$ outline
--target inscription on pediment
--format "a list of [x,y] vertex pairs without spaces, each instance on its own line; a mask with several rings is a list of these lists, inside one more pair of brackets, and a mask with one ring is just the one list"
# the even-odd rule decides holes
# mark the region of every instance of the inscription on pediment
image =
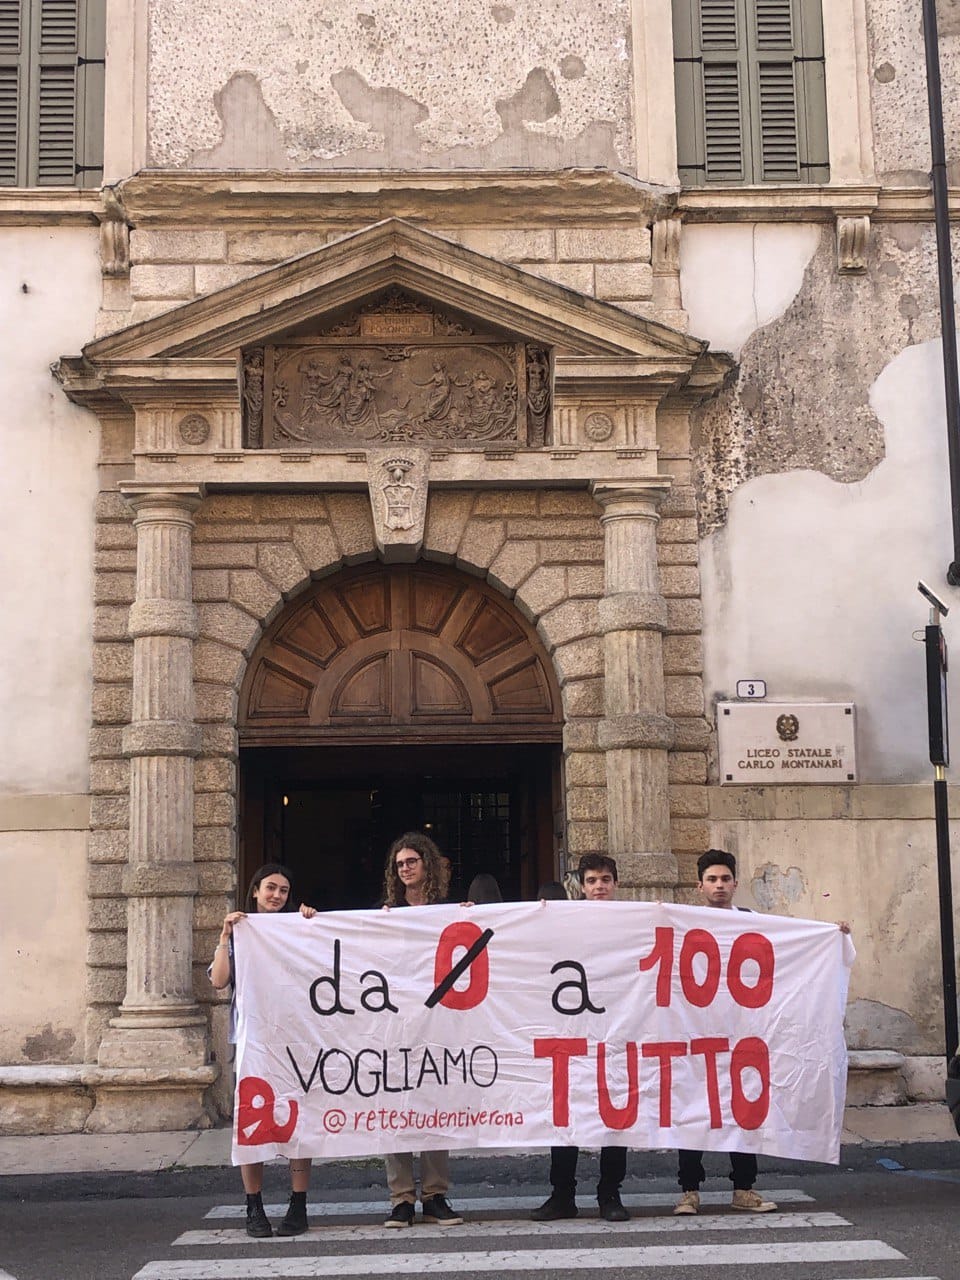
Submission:
[[241,373],[245,447],[274,449],[347,447],[365,443],[442,443],[444,447],[478,448],[489,444],[536,447],[549,443],[552,376],[550,350],[471,331],[465,325],[430,308],[428,304],[396,292],[317,332],[283,339],[244,352]]

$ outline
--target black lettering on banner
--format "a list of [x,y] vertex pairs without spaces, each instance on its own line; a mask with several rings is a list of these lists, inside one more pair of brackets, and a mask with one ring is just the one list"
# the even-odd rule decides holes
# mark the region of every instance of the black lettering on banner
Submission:
[[[388,1011],[398,1013],[398,1008],[391,1002],[388,981],[384,974],[374,969],[369,969],[362,974],[360,979],[361,985],[370,977],[378,978],[379,982],[368,987],[363,988],[360,999],[361,1004],[366,1011],[376,1013]],[[378,1005],[371,1004],[369,999],[378,994],[382,999],[382,1003]]]
[[[587,977],[584,967],[577,961],[561,961],[553,965],[550,971],[554,975],[564,969],[572,969],[579,975],[579,979],[569,979],[558,984],[551,997],[552,1006],[556,1012],[570,1016],[576,1016],[586,1011],[594,1013],[606,1012],[605,1006],[596,1006],[590,1000]],[[580,998],[576,1007],[564,1007],[560,1001],[561,992],[569,988],[577,992]]]
[[[338,938],[334,943],[333,975],[318,977],[310,986],[310,1002],[315,1012],[321,1016],[330,1016],[337,1013],[343,1013],[349,1015],[355,1014],[355,1010],[347,1008],[341,1003],[340,983],[341,979],[341,944]],[[329,1007],[321,1007],[318,1000],[318,988],[328,984],[333,997],[333,1004]]]
[[424,1078],[428,1075],[432,1076],[436,1081],[438,1085],[442,1083],[441,1076],[435,1060],[429,1049],[425,1048],[423,1052],[418,1079],[416,1087],[419,1088],[423,1084]]
[[443,1074],[445,1083],[449,1083],[450,1067],[459,1068],[461,1078],[463,1083],[466,1083],[467,1075],[467,1067],[465,1050],[461,1048],[458,1053],[454,1054],[448,1049],[444,1047],[443,1060]]
[[[362,1097],[371,1097],[376,1095],[380,1089],[383,1073],[382,1069],[385,1065],[386,1059],[386,1053],[376,1049],[366,1048],[358,1051],[355,1060],[355,1086],[357,1094]],[[368,1076],[361,1077],[362,1059],[367,1056],[372,1056],[376,1065],[370,1069]],[[361,1088],[361,1082],[364,1078],[372,1080],[373,1087],[369,1089]]]
[[323,1048],[318,1050],[312,1069],[308,1078],[305,1080],[298,1063],[292,1052],[290,1047],[286,1045],[286,1052],[296,1074],[304,1093],[308,1093],[312,1085],[320,1065],[323,1054]]
[[[347,1093],[354,1083],[356,1069],[353,1061],[346,1051],[339,1049],[331,1049],[324,1054],[320,1066],[320,1081],[325,1091],[330,1094],[341,1095]],[[335,1088],[331,1086],[326,1074],[328,1066],[333,1067],[331,1060],[335,1055],[345,1059],[348,1070],[346,1082],[342,1088]]]
[[[475,1085],[482,1088],[491,1087],[495,1082],[498,1075],[498,1059],[496,1053],[491,1047],[484,1045],[478,1045],[471,1051],[469,1063],[470,1079]],[[488,1054],[490,1059],[489,1067],[491,1071],[489,1080],[485,1081],[478,1078],[477,1073],[476,1059],[478,1054]]]

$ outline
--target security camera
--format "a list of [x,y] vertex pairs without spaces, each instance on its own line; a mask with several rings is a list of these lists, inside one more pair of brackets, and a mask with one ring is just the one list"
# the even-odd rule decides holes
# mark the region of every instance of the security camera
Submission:
[[928,601],[937,610],[945,617],[949,614],[949,607],[945,605],[927,584],[920,580],[917,589]]

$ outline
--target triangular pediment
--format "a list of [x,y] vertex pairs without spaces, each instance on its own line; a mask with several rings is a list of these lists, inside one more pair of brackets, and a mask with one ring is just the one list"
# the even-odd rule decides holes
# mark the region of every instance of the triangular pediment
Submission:
[[582,358],[650,361],[687,369],[703,352],[704,344],[673,330],[483,255],[400,220],[390,219],[338,239],[322,248],[271,267],[243,281],[92,342],[84,350],[84,363],[89,370],[158,361],[219,361],[236,358],[242,350],[275,341],[279,335],[319,333],[393,290],[421,299],[475,331],[506,335]]

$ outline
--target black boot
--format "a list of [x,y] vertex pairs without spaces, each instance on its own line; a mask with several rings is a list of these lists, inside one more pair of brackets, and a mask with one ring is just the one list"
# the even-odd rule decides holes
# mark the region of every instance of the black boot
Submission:
[[550,1197],[541,1205],[532,1211],[530,1217],[533,1221],[542,1222],[551,1222],[559,1220],[576,1218],[578,1213],[573,1190],[563,1191],[554,1189]]
[[306,1206],[306,1192],[291,1192],[288,1208],[285,1215],[277,1229],[277,1236],[293,1236],[305,1233],[308,1229]]
[[246,1196],[246,1231],[249,1236],[256,1238],[264,1238],[271,1237],[273,1233],[271,1225],[265,1214],[260,1193]]

